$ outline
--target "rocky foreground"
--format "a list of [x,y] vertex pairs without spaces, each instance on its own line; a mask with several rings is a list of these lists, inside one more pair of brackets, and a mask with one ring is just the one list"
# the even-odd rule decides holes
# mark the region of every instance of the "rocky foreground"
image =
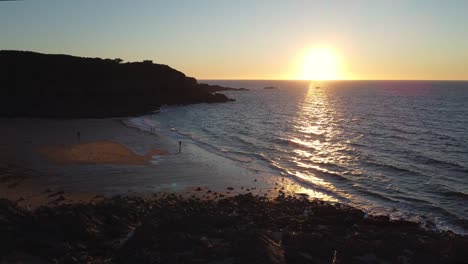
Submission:
[[148,199],[133,197],[102,198],[98,201],[85,204],[65,204],[54,207],[41,207],[32,211],[18,206],[8,200],[0,200],[0,262],[47,263],[53,262],[62,263],[462,263],[468,259],[468,238],[449,232],[438,232],[421,229],[417,223],[401,221],[392,221],[386,217],[367,216],[362,211],[346,206],[299,198],[280,196],[273,200],[246,194],[214,201],[170,195],[161,195]]

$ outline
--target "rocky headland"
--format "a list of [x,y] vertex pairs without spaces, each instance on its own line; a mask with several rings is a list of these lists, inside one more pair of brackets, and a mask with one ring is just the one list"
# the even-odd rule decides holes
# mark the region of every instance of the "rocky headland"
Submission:
[[162,105],[227,102],[233,100],[217,92],[225,90],[237,90],[232,88],[199,84],[195,78],[188,77],[184,74],[166,65],[158,64],[148,61],[123,63],[121,59],[86,58],[66,55],[55,55],[24,51],[14,51],[2,50],[0,54],[0,81],[2,89],[0,91],[0,116],[7,117],[49,117],[72,118],[95,118],[133,116],[148,113],[158,109]]

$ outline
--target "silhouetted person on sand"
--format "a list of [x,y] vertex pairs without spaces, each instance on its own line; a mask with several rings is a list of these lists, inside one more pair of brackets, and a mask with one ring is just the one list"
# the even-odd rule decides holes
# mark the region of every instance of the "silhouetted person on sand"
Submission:
[[81,136],[81,134],[78,130],[77,135],[78,142],[80,142]]
[[179,153],[181,153],[182,147],[182,143],[183,142],[179,141]]

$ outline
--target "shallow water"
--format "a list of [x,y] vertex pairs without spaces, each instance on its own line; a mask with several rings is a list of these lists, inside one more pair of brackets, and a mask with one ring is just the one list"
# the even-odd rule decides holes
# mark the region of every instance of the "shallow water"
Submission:
[[[468,228],[468,82],[384,81],[310,82],[298,81],[205,81],[212,84],[250,88],[250,91],[233,91],[224,93],[238,101],[224,104],[201,104],[177,107],[164,107],[160,113],[145,117],[154,121],[159,131],[177,140],[193,143],[213,153],[229,158],[247,169],[276,176],[281,175],[288,177],[305,187],[315,190],[321,199],[339,201],[361,207],[373,213],[386,213],[395,217],[418,218],[423,215],[441,227],[450,227],[464,234]],[[279,89],[262,89],[267,86],[275,86]]]

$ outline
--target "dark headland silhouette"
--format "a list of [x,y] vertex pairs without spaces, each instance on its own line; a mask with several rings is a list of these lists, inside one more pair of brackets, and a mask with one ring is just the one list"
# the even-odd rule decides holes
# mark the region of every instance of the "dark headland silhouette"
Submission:
[[144,114],[156,110],[163,105],[186,104],[206,102],[210,103],[234,101],[224,95],[216,92],[224,90],[248,90],[203,84],[199,84],[195,78],[188,77],[184,74],[166,65],[156,64],[151,61],[121,63],[121,59],[86,58],[67,55],[54,55],[25,51],[12,51],[2,50],[0,54],[0,81],[1,85],[0,96],[0,116],[13,117],[68,117],[72,118],[89,117],[107,117],[130,116]]

